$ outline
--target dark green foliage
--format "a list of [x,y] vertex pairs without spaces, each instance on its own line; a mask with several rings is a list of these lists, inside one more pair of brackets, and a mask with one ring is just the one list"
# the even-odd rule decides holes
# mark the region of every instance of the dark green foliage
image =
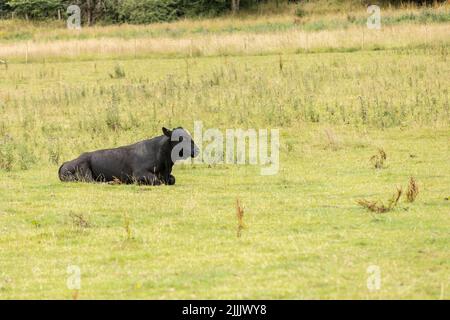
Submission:
[[[58,9],[62,8],[62,2],[59,0],[7,0],[6,2],[4,1],[0,2],[0,9],[1,11],[3,6],[5,10],[9,9],[16,13],[18,16],[29,19],[41,19],[51,17],[55,17]],[[2,2],[4,3],[2,6]]]
[[[70,5],[78,5],[81,10],[81,17],[84,24],[93,24],[99,21],[110,23],[129,23],[136,24],[145,23],[166,22],[175,20],[184,17],[215,16],[230,10],[231,0],[0,0],[0,16],[6,16],[9,12],[14,12],[16,16],[28,19],[40,19],[57,18],[59,8],[63,18],[66,16],[66,8]],[[261,2],[257,0],[241,0],[240,7],[245,8]]]
[[168,0],[166,1],[160,0],[142,1],[136,0],[124,0],[118,8],[120,22],[147,23],[170,21],[177,19],[183,15],[182,9],[179,4],[180,0]]
[[229,9],[229,1],[225,0],[133,0],[29,0],[0,0],[0,16],[6,16],[7,13],[14,12],[16,16],[28,19],[38,19],[57,18],[59,8],[64,17],[66,9],[69,5],[75,4],[79,6],[81,10],[81,17],[84,24],[92,24],[98,21],[102,21],[110,23],[132,23],[136,24],[173,21],[181,17],[208,16],[213,16],[224,12]]
[[148,23],[172,21],[182,17],[203,16],[207,16],[216,15],[227,10],[227,1],[223,0],[212,0],[214,1],[198,0],[191,1],[183,0],[150,0],[146,1],[134,0],[125,0],[116,3],[116,9],[110,12],[109,20],[117,19],[117,22],[140,23]]
[[[186,17],[207,17],[220,15],[231,10],[231,0],[0,0],[0,17],[10,17],[13,12],[16,17],[37,20],[58,18],[58,10],[60,10],[61,18],[66,19],[66,8],[71,5],[78,5],[81,10],[82,24],[91,25],[98,22],[107,23],[127,23],[136,24],[162,22],[167,22]],[[417,20],[421,22],[447,22],[449,18],[426,10],[421,16],[411,15],[393,18],[398,20]],[[301,3],[301,1],[285,0],[240,0],[239,9],[247,9],[265,3],[273,1],[278,5],[284,2],[289,3]],[[302,6],[298,6],[294,14],[299,18],[304,17],[307,13]],[[402,2],[395,0],[385,1],[381,0],[377,3],[383,6],[389,3],[395,6]],[[312,30],[322,29],[322,25],[313,26]],[[349,23],[353,23],[354,17],[348,16]],[[350,0],[336,0],[337,4]],[[362,4],[369,4],[369,0],[363,0]],[[365,24],[365,20],[356,22]],[[384,23],[391,22],[384,19]]]
[[7,3],[7,0],[0,0],[0,17],[3,17],[7,15],[11,10],[11,9]]

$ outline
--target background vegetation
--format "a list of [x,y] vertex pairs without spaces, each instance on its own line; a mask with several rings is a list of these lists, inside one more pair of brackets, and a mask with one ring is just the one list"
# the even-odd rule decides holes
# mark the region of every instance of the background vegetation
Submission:
[[[278,13],[293,9],[293,4],[297,6],[295,10],[297,15],[302,16],[305,11],[304,7],[315,8],[317,12],[339,11],[350,6],[366,6],[370,4],[397,5],[403,5],[403,1],[392,0],[371,2],[366,0],[245,0],[135,0],[0,0],[0,16],[7,17],[19,17],[27,20],[60,19],[66,17],[66,7],[75,4],[81,8],[81,14],[84,24],[92,25],[98,22],[107,23],[127,23],[136,24],[160,22],[167,22],[187,17],[196,17],[215,16],[230,12],[235,13],[241,10],[247,11],[261,11]],[[409,1],[423,6],[433,1],[418,1]]]

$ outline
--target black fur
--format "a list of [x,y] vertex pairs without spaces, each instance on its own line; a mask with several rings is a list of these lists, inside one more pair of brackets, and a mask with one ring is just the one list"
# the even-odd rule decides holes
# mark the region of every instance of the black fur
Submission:
[[[167,184],[171,185],[175,184],[175,177],[171,174],[174,163],[171,156],[173,148],[184,139],[190,139],[190,154],[183,154],[185,149],[180,152],[179,159],[185,159],[189,157],[194,157],[198,154],[199,150],[190,136],[183,128],[176,128],[172,130],[163,128],[164,135],[132,144],[127,146],[84,153],[74,160],[64,163],[59,169],[58,174],[61,181],[109,182],[116,180],[128,184],[133,183],[153,185]],[[178,141],[173,141],[175,132],[175,138],[181,136]]]

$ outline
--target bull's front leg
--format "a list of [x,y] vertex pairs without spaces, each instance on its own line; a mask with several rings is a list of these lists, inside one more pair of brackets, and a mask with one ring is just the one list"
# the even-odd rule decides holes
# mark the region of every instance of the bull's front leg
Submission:
[[175,177],[171,174],[170,173],[169,178],[167,182],[168,185],[174,185],[176,180],[175,181]]
[[175,183],[175,178],[171,173],[163,175],[159,174],[158,176],[159,178],[164,184],[169,185],[174,185]]
[[89,165],[87,162],[83,162],[79,164],[79,165],[75,167],[75,171],[74,175],[77,181],[88,182],[94,182],[93,175]]

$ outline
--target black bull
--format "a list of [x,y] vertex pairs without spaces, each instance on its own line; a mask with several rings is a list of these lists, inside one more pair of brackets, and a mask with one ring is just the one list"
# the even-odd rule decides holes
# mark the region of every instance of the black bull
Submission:
[[74,160],[66,162],[59,168],[59,177],[61,181],[107,182],[118,180],[123,183],[133,183],[153,185],[167,184],[171,185],[175,184],[175,178],[171,173],[175,161],[197,156],[199,151],[191,137],[183,128],[176,128],[171,130],[162,127],[164,135],[163,135],[127,146],[84,153]]

